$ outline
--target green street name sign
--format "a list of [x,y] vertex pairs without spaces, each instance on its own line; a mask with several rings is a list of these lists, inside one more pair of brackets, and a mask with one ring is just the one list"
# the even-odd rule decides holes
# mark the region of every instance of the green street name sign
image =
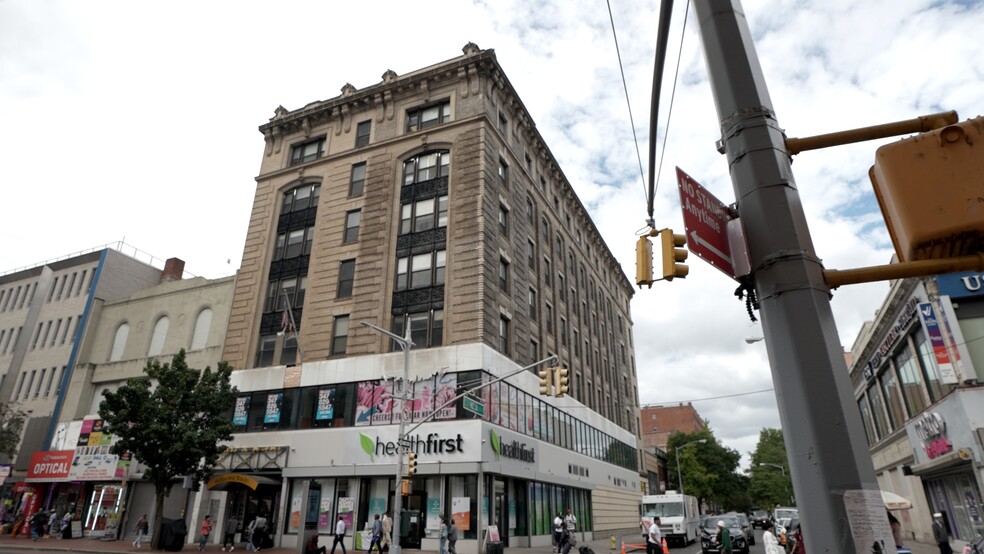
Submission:
[[485,413],[485,407],[483,403],[477,400],[467,396],[463,397],[463,409],[471,412],[481,417],[483,417]]

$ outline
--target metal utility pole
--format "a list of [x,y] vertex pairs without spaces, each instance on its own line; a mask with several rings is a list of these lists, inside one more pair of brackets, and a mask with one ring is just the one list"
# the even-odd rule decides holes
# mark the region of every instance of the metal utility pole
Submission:
[[401,538],[402,508],[402,497],[401,482],[403,478],[403,462],[407,448],[404,444],[404,438],[405,420],[404,411],[407,405],[407,390],[409,382],[410,364],[410,350],[414,344],[410,337],[410,326],[407,325],[405,337],[400,337],[373,324],[366,322],[362,322],[363,326],[369,327],[391,338],[398,343],[403,351],[404,362],[403,367],[403,377],[401,385],[400,404],[401,412],[398,427],[398,444],[400,448],[400,453],[398,457],[394,487],[393,521],[392,542],[390,548],[390,554],[401,554],[402,550],[400,542]]
[[[694,0],[694,9],[699,25],[709,77],[721,125],[723,150],[727,157],[739,214],[745,233],[776,392],[796,498],[808,499],[800,509],[811,552],[841,553],[858,551],[852,535],[852,523],[857,523],[857,510],[848,511],[844,500],[858,508],[857,498],[868,499],[878,490],[829,301],[829,288],[824,282],[822,265],[815,253],[794,179],[782,129],[778,125],[744,13],[738,0]],[[875,523],[879,517],[869,504],[861,506],[861,511]]]
[[685,447],[694,444],[702,443],[706,443],[707,439],[700,439],[685,444],[675,448],[676,455],[677,469],[678,475],[679,493],[681,496],[684,495],[684,486],[682,480],[682,476],[680,460],[679,461],[680,450]]

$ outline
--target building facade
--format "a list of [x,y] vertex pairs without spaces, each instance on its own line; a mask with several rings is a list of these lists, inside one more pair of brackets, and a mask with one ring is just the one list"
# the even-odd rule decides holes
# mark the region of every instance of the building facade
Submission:
[[914,508],[895,512],[908,538],[932,543],[932,513],[941,512],[955,544],[962,545],[984,530],[980,504],[984,487],[984,389],[979,382],[979,369],[984,363],[984,297],[980,274],[968,273],[895,281],[875,320],[865,324],[854,345],[851,377],[880,488],[910,499]]
[[647,448],[657,448],[665,453],[670,435],[677,433],[694,433],[704,429],[704,422],[690,402],[672,406],[645,406],[641,408],[640,421],[640,433],[643,446]]
[[[586,533],[636,526],[640,485],[637,450],[638,398],[629,308],[633,289],[564,176],[491,51],[469,44],[458,57],[402,76],[387,70],[380,83],[361,89],[346,84],[340,96],[290,111],[281,107],[261,129],[266,143],[222,357],[235,367],[234,382],[241,392],[233,417],[239,431],[219,475],[200,496],[197,509],[237,514],[244,522],[263,514],[281,545],[298,545],[307,533],[328,533],[339,516],[349,522],[349,540],[359,545],[367,522],[392,507],[395,489],[404,495],[404,513],[396,515],[401,541],[406,548],[436,549],[439,514],[455,518],[462,532],[461,551],[474,552],[492,529],[511,547],[547,544],[553,515],[571,508]],[[535,364],[553,356],[570,372],[570,393],[562,398],[539,396]],[[421,466],[405,490],[395,479],[397,427],[402,418]],[[410,338],[408,402],[400,401],[404,357],[395,341],[364,323]],[[468,400],[445,401],[481,385]]]

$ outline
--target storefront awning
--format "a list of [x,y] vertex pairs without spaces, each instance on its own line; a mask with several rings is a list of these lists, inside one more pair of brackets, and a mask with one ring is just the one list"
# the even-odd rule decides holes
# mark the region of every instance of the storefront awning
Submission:
[[943,455],[924,463],[911,466],[912,473],[916,475],[922,475],[948,469],[963,464],[970,464],[972,457],[971,452],[967,449],[960,449],[960,450]]
[[208,481],[206,485],[207,489],[223,491],[230,490],[236,485],[243,485],[255,491],[258,485],[263,484],[269,484],[276,485],[280,484],[280,480],[261,475],[255,475],[240,473],[225,473],[214,477]]

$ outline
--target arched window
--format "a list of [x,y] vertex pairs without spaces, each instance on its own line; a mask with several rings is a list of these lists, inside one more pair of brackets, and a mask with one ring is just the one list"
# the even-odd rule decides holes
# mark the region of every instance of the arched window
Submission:
[[195,325],[190,350],[198,350],[204,348],[207,344],[212,318],[212,309],[206,308],[199,312]]
[[117,328],[110,356],[108,361],[112,362],[121,360],[129,333],[129,326],[127,323],[123,323]]
[[283,196],[282,209],[281,213],[283,214],[305,210],[309,207],[317,207],[320,194],[320,184],[314,184],[308,183],[296,187],[285,192]]
[[169,325],[169,319],[165,316],[158,319],[154,327],[149,349],[148,350],[148,356],[156,356],[162,353]]

